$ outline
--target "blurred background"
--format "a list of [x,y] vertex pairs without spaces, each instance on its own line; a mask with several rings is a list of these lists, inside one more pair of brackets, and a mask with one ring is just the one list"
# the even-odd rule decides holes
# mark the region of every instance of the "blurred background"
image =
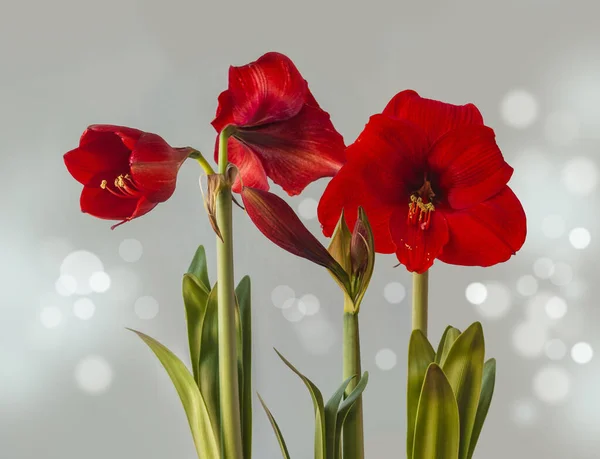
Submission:
[[[598,280],[599,230],[600,64],[598,10],[594,3],[553,0],[372,1],[368,2],[256,0],[252,2],[125,0],[64,0],[23,2],[4,0],[0,17],[0,125],[0,210],[0,457],[8,459],[195,458],[194,449],[180,402],[165,372],[143,343],[124,327],[132,327],[151,334],[187,360],[181,279],[198,244],[206,244],[209,260],[215,262],[214,237],[204,212],[198,183],[200,168],[193,162],[182,167],[175,196],[145,217],[117,228],[79,212],[80,185],[67,174],[61,155],[77,145],[81,132],[91,123],[123,124],[158,133],[175,146],[192,145],[210,155],[216,137],[211,125],[218,93],[226,87],[228,65],[243,65],[272,49],[292,57],[348,144],[354,140],[371,114],[379,112],[396,92],[411,87],[424,96],[459,104],[473,102],[479,107],[515,172],[511,185],[526,206],[529,234],[524,248],[510,262],[488,269],[454,267],[437,262],[431,272],[430,336],[436,342],[447,324],[462,328],[479,319],[485,324],[487,355],[499,359],[495,398],[475,456],[482,458],[592,459],[600,456],[600,394]],[[341,294],[327,272],[268,243],[239,208],[235,210],[236,276],[252,275],[254,292],[254,384],[276,416],[294,458],[312,458],[313,418],[311,400],[300,380],[280,362],[271,348],[275,346],[329,395],[341,381]],[[410,328],[410,275],[390,256],[379,256],[371,286],[361,310],[363,367],[372,374],[364,397],[367,458],[404,458],[406,350]],[[276,440],[261,408],[255,405],[254,449],[256,459],[280,458]],[[321,234],[315,208],[327,182],[313,183],[302,196],[288,200],[312,231]]]

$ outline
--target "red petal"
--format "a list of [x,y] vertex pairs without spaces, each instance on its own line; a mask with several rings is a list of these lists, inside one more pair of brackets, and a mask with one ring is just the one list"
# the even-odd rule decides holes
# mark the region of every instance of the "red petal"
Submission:
[[137,206],[137,199],[132,198],[128,199],[115,196],[108,191],[100,188],[84,187],[80,199],[80,203],[82,212],[90,214],[95,217],[103,219],[122,220],[132,216]]
[[118,136],[130,151],[134,148],[136,142],[144,132],[137,129],[123,126],[98,124],[89,126],[82,136],[80,143],[80,145],[94,137],[94,134],[114,133]]
[[[268,177],[283,188],[289,195],[297,195],[309,184],[320,178],[334,175],[345,161],[343,137],[335,130],[328,114],[324,111],[316,107],[305,105],[299,113],[289,120],[249,129],[238,130],[235,135],[259,157]],[[242,172],[242,179],[246,185],[248,180]],[[260,170],[253,175],[262,175]]]
[[231,96],[229,90],[225,90],[219,95],[218,100],[218,105],[216,114],[214,119],[211,123],[215,130],[220,133],[221,131],[226,125],[234,123],[233,116],[233,110]]
[[464,210],[453,212],[444,212],[449,229],[450,239],[438,259],[451,264],[471,266],[490,266],[507,260],[521,248],[525,240],[527,230],[525,213],[518,199],[509,187],[505,187],[499,194],[486,201]]
[[148,194],[153,202],[162,202],[169,198],[173,193],[175,189],[177,174],[181,165],[189,155],[190,151],[184,148],[173,149],[166,141],[156,134],[144,133],[138,141],[134,150],[131,154],[130,167],[133,180],[137,188]]
[[390,228],[392,236],[396,245],[396,254],[399,261],[411,272],[423,273],[431,267],[436,257],[437,257],[448,240],[448,228],[443,214],[438,211],[431,212],[431,223],[429,229],[423,230],[419,225],[409,224],[407,220],[408,206],[402,211],[397,211],[392,215],[390,223]]
[[237,193],[241,192],[243,186],[264,190],[268,190],[269,186],[266,173],[260,158],[253,152],[253,150],[237,139],[230,137],[228,143],[228,159],[230,163],[235,164],[238,169],[239,174],[237,176],[234,184],[232,190]]
[[129,158],[130,152],[118,136],[110,132],[97,132],[86,130],[82,137],[82,145],[70,151],[64,155],[65,165],[73,177],[84,185],[99,187],[102,180],[110,180],[119,174],[126,173],[129,169]]
[[234,124],[238,126],[252,126],[284,120],[294,116],[300,111],[305,101],[307,90],[307,84],[291,60],[283,54],[271,52],[264,55],[254,62],[240,67],[230,67],[229,74],[229,88],[231,99]]
[[511,177],[513,170],[505,161],[500,150],[495,141],[495,135],[493,130],[485,126],[477,126],[473,125],[460,127],[451,131],[440,139],[434,146],[428,158],[431,169],[438,178],[438,184],[451,207],[455,209],[463,209],[488,199],[503,189]]
[[307,259],[326,268],[334,270],[340,267],[327,250],[302,223],[292,209],[283,199],[267,191],[244,187],[241,194],[246,211],[255,225],[267,238],[280,247],[293,254]]
[[428,150],[427,139],[422,131],[417,127],[409,123],[382,115],[373,115],[354,144],[347,148],[347,156],[350,162],[357,161],[361,164],[355,173],[364,175],[367,184],[380,199],[381,201],[391,205],[408,205],[410,194],[422,186]]
[[377,195],[373,195],[372,191],[365,182],[365,177],[363,173],[363,166],[368,161],[359,161],[360,157],[356,160],[347,163],[329,183],[318,205],[318,217],[323,229],[324,236],[331,237],[334,231],[343,209],[346,222],[349,228],[354,228],[358,215],[358,207],[362,206],[372,227],[375,243],[375,250],[380,253],[392,253],[396,250],[389,231],[389,220],[394,207],[383,205]]
[[473,104],[455,105],[420,97],[415,91],[407,90],[401,92],[394,96],[384,109],[383,114],[413,122],[424,130],[431,144],[449,131],[459,126],[473,124],[480,125],[484,123],[481,113]]

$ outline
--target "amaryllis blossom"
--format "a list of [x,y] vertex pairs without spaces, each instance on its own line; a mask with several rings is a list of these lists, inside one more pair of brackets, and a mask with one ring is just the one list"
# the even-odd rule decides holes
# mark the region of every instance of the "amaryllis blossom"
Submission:
[[421,273],[430,268],[436,258],[453,265],[488,266],[505,261],[523,245],[526,234],[526,218],[519,200],[507,185],[513,170],[505,161],[496,143],[493,130],[485,126],[479,110],[472,104],[458,106],[423,98],[413,91],[403,91],[393,98],[382,113],[372,117],[354,144],[346,150],[348,161],[328,186],[319,204],[318,213],[325,235],[331,235],[343,208],[349,227],[355,223],[358,205],[365,209],[373,229],[376,251],[383,253],[395,253],[398,259],[410,271]]
[[113,228],[127,221],[145,214],[151,210],[159,203],[167,200],[174,193],[178,170],[183,162],[193,150],[189,148],[173,148],[158,135],[127,127],[108,125],[92,125],[87,128],[81,137],[79,146],[64,155],[64,161],[71,175],[84,186],[80,200],[81,210],[98,218],[122,221]]
[[[228,142],[228,160],[236,165],[240,173],[232,190],[239,193],[242,185],[264,190],[269,190],[268,177],[283,188],[289,195],[297,195],[310,183],[320,178],[333,176],[345,161],[343,137],[335,130],[328,113],[322,110],[311,93],[306,82],[292,61],[282,53],[269,52],[252,63],[239,67],[229,67],[229,88],[220,94],[217,112],[212,124],[219,134],[228,124],[234,126],[233,133]],[[215,150],[215,161],[219,153]]]

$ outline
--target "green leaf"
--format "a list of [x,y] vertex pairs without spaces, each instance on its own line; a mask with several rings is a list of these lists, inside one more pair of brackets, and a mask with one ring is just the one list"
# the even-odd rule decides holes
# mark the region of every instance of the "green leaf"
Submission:
[[481,392],[473,429],[473,431],[470,442],[469,451],[467,458],[471,459],[472,457],[478,440],[492,400],[495,385],[496,369],[496,360],[492,358],[485,363],[483,370],[483,374]]
[[239,328],[238,335],[240,336],[239,343],[242,349],[238,349],[239,367],[241,367],[241,372],[239,376],[241,385],[240,398],[240,404],[242,428],[242,437],[244,454],[244,458],[250,459],[252,450],[252,382],[251,359],[252,351],[251,328],[251,284],[250,277],[244,276],[238,285],[235,292],[239,311]]
[[331,397],[325,406],[325,426],[327,458],[337,458],[337,452],[339,448],[341,436],[336,429],[338,414],[338,410],[348,384],[357,376],[352,376],[347,378]]
[[341,456],[340,440],[341,440],[343,426],[350,411],[367,386],[369,373],[365,371],[363,375],[353,390],[342,402],[339,407],[337,415],[336,430],[335,438],[337,438],[336,449],[332,458],[337,459]]
[[205,289],[196,276],[192,274],[185,274],[183,278],[182,287],[184,303],[185,307],[190,355],[194,379],[199,385],[199,374],[200,352],[202,329],[205,316],[209,293]]
[[431,363],[427,370],[422,389],[418,408],[414,440],[414,447],[412,459],[457,459],[459,455],[459,415],[456,400],[452,389],[442,369],[435,363]]
[[203,397],[193,377],[181,360],[162,344],[145,334],[135,330],[129,329],[140,337],[150,348],[158,358],[170,377],[180,398],[186,414],[199,458],[220,458],[219,444],[220,446],[219,432],[212,423]]
[[284,459],[290,459],[290,457],[284,438],[280,429],[272,414],[268,408],[260,395],[261,394],[257,394],[260,401],[267,415],[279,443],[281,449],[282,455]]
[[458,405],[460,417],[460,450],[459,459],[467,459],[471,438],[481,391],[485,349],[482,325],[477,321],[464,331],[456,340],[452,346],[442,366],[444,372],[454,392]]
[[297,370],[286,358],[275,349],[275,351],[282,360],[295,374],[299,376],[306,386],[310,393],[313,402],[315,417],[315,450],[314,459],[323,459],[327,458],[326,454],[325,431],[325,418],[323,398],[321,393],[314,383]]
[[430,364],[434,361],[435,355],[433,348],[421,330],[414,330],[411,335],[409,343],[408,358],[407,406],[407,458],[411,458],[413,454],[413,447],[415,427],[419,400],[426,372]]
[[214,425],[220,426],[219,374],[218,331],[218,311],[217,284],[215,284],[208,297],[205,315],[202,327],[202,331],[199,362],[199,378],[198,382],[200,390],[206,402],[207,408]]
[[439,343],[436,355],[435,362],[442,366],[453,344],[461,333],[459,330],[449,325],[445,330]]
[[200,245],[197,250],[189,267],[187,273],[192,274],[196,277],[204,288],[207,293],[211,291],[211,287],[208,275],[207,262],[206,255],[204,247]]

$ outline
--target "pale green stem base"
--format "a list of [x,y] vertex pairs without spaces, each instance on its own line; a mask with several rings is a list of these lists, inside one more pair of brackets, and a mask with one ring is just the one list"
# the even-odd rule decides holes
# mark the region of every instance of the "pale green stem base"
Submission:
[[412,316],[412,330],[421,330],[425,336],[427,336],[428,320],[428,282],[429,272],[427,271],[422,274],[414,273],[413,276],[413,293]]
[[[356,376],[347,387],[346,392],[346,396],[355,388],[361,376],[361,369],[360,346],[358,314],[353,314],[345,311],[343,321],[343,378],[344,380],[351,376]],[[362,395],[357,400],[348,415],[344,424],[343,431],[343,459],[364,459],[363,414]]]

